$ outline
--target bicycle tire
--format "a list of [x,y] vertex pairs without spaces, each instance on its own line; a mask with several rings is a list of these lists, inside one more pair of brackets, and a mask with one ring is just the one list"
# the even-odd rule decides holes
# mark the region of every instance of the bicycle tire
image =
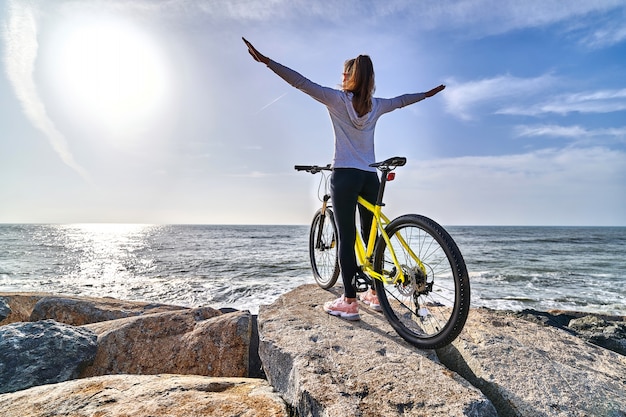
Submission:
[[316,282],[322,289],[328,289],[334,286],[339,275],[340,271],[338,256],[338,237],[337,228],[332,210],[326,208],[322,213],[322,209],[318,210],[314,216],[311,226],[309,238],[309,249],[310,259],[313,275]]
[[[406,281],[395,285],[376,280],[375,285],[382,310],[390,324],[401,337],[418,348],[427,349],[438,349],[451,343],[461,332],[466,322],[470,306],[470,284],[466,266],[461,253],[453,239],[444,228],[429,218],[418,215],[405,215],[393,220],[385,228],[397,258],[405,273]],[[375,248],[374,269],[391,282],[396,274],[395,267],[384,239],[379,236]],[[406,244],[421,261],[424,267],[426,275],[397,237],[402,236]]]

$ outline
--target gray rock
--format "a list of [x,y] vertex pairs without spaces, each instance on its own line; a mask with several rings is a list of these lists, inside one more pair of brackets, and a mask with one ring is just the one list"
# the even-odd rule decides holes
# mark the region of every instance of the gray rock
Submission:
[[626,356],[626,323],[622,322],[605,320],[597,316],[590,315],[574,319],[569,322],[568,327],[576,331],[578,336],[589,342],[621,354]]
[[96,334],[90,330],[66,325],[49,320],[32,323],[15,323],[0,327],[0,393],[12,392],[39,385],[65,381],[76,378],[82,369],[94,360],[96,352]]
[[590,344],[563,330],[522,319],[518,315],[483,309],[471,310],[465,329],[452,345],[437,351],[440,360],[450,368],[455,370],[489,397],[498,410],[498,416],[543,417],[561,416],[576,417],[617,417],[626,415],[626,357],[600,347]]
[[529,309],[513,314],[526,320],[556,327],[577,336],[586,341],[624,355],[626,355],[626,323],[624,316],[615,316],[599,314],[595,314],[573,311],[554,310],[543,312]]
[[361,308],[361,322],[348,322],[324,313],[322,304],[338,296],[313,285],[305,285],[280,297],[273,305],[260,307],[259,318],[259,352],[268,380],[297,411],[299,416],[490,416],[497,416],[493,406],[487,398],[463,379],[440,364],[432,351],[420,351],[399,338],[381,313]]
[[4,297],[0,297],[0,322],[4,321],[9,315],[11,312],[10,306]]

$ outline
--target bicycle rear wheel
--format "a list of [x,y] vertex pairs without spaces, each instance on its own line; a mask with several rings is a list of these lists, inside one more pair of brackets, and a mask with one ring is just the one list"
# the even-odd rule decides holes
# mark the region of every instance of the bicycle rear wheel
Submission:
[[309,240],[309,249],[311,265],[315,280],[321,288],[328,289],[334,286],[336,282],[340,272],[338,257],[338,238],[337,229],[332,210],[326,208],[323,213],[321,209],[317,211],[311,225]]
[[447,232],[440,225],[424,216],[414,215],[405,215],[394,220],[385,228],[405,278],[405,282],[392,283],[398,272],[386,243],[382,237],[378,239],[375,251],[374,267],[376,271],[383,274],[389,283],[376,280],[375,284],[380,304],[387,319],[399,335],[411,344],[424,349],[436,349],[451,343],[462,330],[468,316],[470,304],[470,284],[465,262],[456,244]]

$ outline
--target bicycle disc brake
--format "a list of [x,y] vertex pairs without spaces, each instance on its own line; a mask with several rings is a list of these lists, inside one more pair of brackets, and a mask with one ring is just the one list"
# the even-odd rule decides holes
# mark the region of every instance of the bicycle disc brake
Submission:
[[403,296],[408,298],[412,298],[414,306],[414,311],[412,308],[412,313],[416,315],[422,322],[432,314],[427,307],[420,300],[420,296],[429,294],[432,290],[433,282],[428,282],[427,275],[418,266],[410,267],[403,265],[403,273],[405,277],[405,282],[398,282],[395,286],[398,292]]
[[427,294],[432,290],[432,283],[427,283],[427,277],[421,269],[418,266],[410,267],[403,265],[402,270],[405,278],[404,282],[398,282],[396,285],[398,292],[404,296],[420,295]]

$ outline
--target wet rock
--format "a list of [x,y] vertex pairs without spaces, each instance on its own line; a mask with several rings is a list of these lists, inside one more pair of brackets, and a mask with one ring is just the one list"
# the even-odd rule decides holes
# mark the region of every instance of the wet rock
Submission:
[[542,312],[534,310],[524,310],[514,315],[523,319],[559,328],[586,341],[624,355],[626,355],[626,325],[625,318],[621,316],[615,316],[572,311],[553,310],[546,312]]
[[246,311],[223,314],[217,310],[206,307],[195,309],[183,310],[145,315],[91,324],[83,327],[98,334],[98,349],[94,362],[81,373],[81,377],[123,373],[138,374],[152,374],[167,373],[215,376],[246,377],[249,373],[249,352],[252,322],[250,313]]
[[381,313],[361,308],[361,322],[349,322],[327,315],[322,308],[323,303],[337,296],[314,285],[304,285],[282,296],[272,306],[261,306],[259,314],[259,352],[269,381],[297,411],[300,416],[497,416],[494,407],[486,397],[463,379],[440,364],[432,351],[422,351],[406,343],[396,335]]
[[626,323],[615,321],[608,321],[596,316],[591,315],[574,319],[569,322],[568,327],[576,332],[579,337],[596,345],[609,349],[622,355],[626,355]]
[[2,297],[0,297],[0,322],[4,321],[9,315],[11,311],[10,307],[6,300]]
[[94,359],[96,352],[96,334],[88,329],[70,326],[49,320],[32,323],[14,323],[0,327],[0,393],[12,392],[40,385],[70,380],[77,377],[81,370]]
[[517,416],[523,417],[580,416],[626,416],[626,397],[623,392],[626,385],[626,357],[600,347],[592,345],[561,329],[522,319],[515,313],[498,312],[486,309],[471,310],[465,329],[451,346],[437,351],[441,361],[464,377],[488,396],[496,407],[500,417]]
[[220,417],[289,417],[285,404],[266,381],[259,379],[227,378],[213,378],[197,376],[167,375],[148,376],[130,375],[116,375],[90,378],[33,388],[15,393],[0,395],[0,407],[3,417],[44,417],[60,415],[76,417],[108,416],[159,417],[201,417],[205,416]]

